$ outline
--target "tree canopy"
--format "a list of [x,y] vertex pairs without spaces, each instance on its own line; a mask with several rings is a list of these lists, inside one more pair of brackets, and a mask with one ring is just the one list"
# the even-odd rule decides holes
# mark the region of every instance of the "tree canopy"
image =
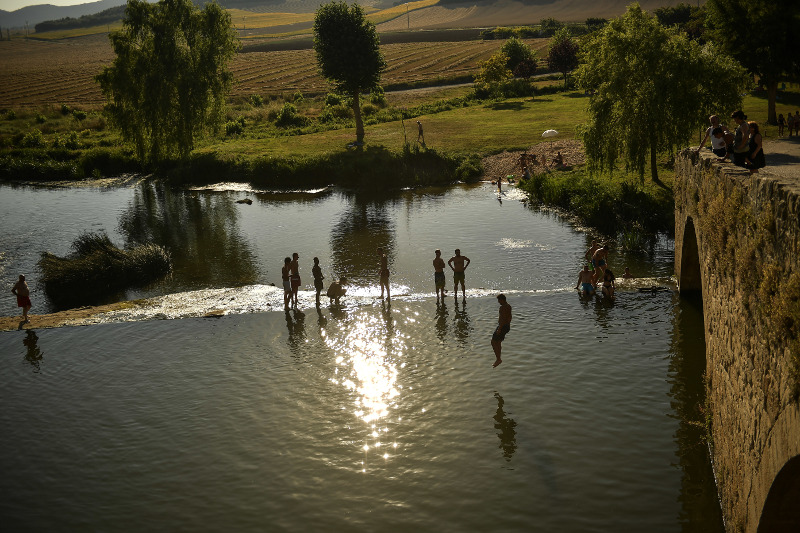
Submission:
[[374,24],[366,20],[362,7],[355,3],[349,6],[344,2],[335,1],[322,5],[316,13],[314,25],[314,48],[322,76],[335,84],[337,91],[350,95],[356,124],[356,142],[363,143],[364,129],[360,108],[360,93],[371,91],[380,86],[380,76],[386,66],[380,47],[379,39]]
[[552,69],[563,73],[565,88],[567,87],[567,79],[568,73],[576,68],[579,63],[578,58],[579,46],[576,40],[572,38],[570,32],[566,27],[561,27],[555,34],[551,40],[548,55],[548,65]]
[[162,0],[155,5],[143,0],[128,0],[122,30],[109,34],[116,56],[111,66],[105,68],[96,78],[107,100],[106,111],[113,124],[120,128],[125,139],[134,144],[139,158],[146,162],[158,162],[174,156],[185,157],[190,153],[197,138],[219,125],[232,81],[232,75],[227,69],[227,64],[239,47],[238,38],[231,24],[230,15],[215,2],[206,4],[201,11],[189,0]]
[[576,72],[579,85],[590,91],[588,124],[581,131],[591,169],[612,171],[619,159],[624,159],[627,170],[636,171],[642,179],[649,158],[652,180],[658,181],[656,154],[662,151],[674,151],[676,147],[685,144],[696,129],[705,123],[710,113],[725,114],[741,105],[741,92],[747,81],[744,68],[710,44],[703,47],[676,31],[664,27],[634,3],[623,16],[610,21],[608,25],[594,34],[583,49],[583,62]]
[[768,120],[772,125],[777,123],[775,103],[779,80],[787,78],[797,78],[800,74],[800,3],[796,0],[709,0],[706,4],[709,30],[725,51],[734,57],[751,72],[759,76],[766,86],[768,97]]
[[520,39],[516,37],[511,37],[501,46],[500,50],[509,58],[506,65],[513,73],[523,61],[535,61],[536,56],[536,52],[534,51]]

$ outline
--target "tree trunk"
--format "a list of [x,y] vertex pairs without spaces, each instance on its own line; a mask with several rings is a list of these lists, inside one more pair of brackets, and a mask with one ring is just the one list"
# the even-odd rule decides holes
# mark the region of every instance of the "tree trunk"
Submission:
[[363,122],[362,120],[360,106],[360,90],[355,90],[352,95],[352,100],[353,102],[352,107],[354,114],[354,118],[356,126],[356,143],[363,143],[364,135],[365,135]]
[[769,124],[776,125],[777,124],[776,105],[776,99],[777,93],[778,83],[776,79],[770,79],[767,83],[768,107],[768,117],[767,121]]
[[656,145],[655,141],[651,141],[651,154],[650,159],[651,173],[651,177],[653,182],[658,184],[660,181],[658,177],[657,164],[657,160]]

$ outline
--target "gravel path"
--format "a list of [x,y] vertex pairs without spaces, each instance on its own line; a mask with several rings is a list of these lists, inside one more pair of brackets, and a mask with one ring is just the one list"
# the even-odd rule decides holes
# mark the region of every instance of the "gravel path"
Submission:
[[785,179],[793,180],[800,186],[800,137],[794,136],[790,138],[786,137],[764,142],[763,147],[767,166],[759,171],[767,174],[772,174]]

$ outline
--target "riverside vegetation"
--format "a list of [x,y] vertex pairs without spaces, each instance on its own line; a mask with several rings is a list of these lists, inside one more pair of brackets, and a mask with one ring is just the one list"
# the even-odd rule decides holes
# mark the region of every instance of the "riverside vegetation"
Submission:
[[159,278],[170,272],[172,268],[171,256],[163,247],[153,244],[142,244],[123,250],[114,245],[106,234],[102,233],[85,233],[76,238],[72,245],[72,253],[65,257],[60,257],[48,252],[43,252],[39,261],[42,282],[49,298],[58,305],[67,307],[74,304],[79,305],[101,299],[107,299],[109,295],[131,286],[140,286]]
[[[107,128],[106,119],[96,106],[77,110],[66,104],[45,106],[37,109],[0,109],[0,179],[29,181],[80,180],[131,173],[150,173],[182,183],[202,183],[225,180],[247,181],[258,187],[297,188],[336,184],[353,187],[400,187],[477,180],[482,176],[481,158],[504,151],[523,150],[540,141],[542,130],[557,129],[566,138],[576,137],[576,125],[586,121],[588,97],[559,81],[563,77],[555,74],[540,78],[507,80],[490,93],[477,87],[456,86],[384,93],[380,88],[365,96],[361,109],[367,131],[365,148],[357,151],[345,148],[353,129],[352,101],[340,94],[304,94],[300,91],[238,96],[228,101],[224,125],[212,135],[197,142],[189,157],[144,164],[116,132]],[[558,206],[575,214],[582,222],[608,233],[671,231],[670,161],[667,153],[658,161],[663,187],[650,187],[619,169],[606,177],[588,173],[584,167],[536,176],[525,188],[535,202]],[[747,96],[743,105],[753,119],[763,123],[761,96]],[[426,145],[416,144],[416,125],[411,119],[423,121]],[[783,104],[779,111],[788,112],[791,106]],[[764,138],[775,135],[767,128]],[[655,211],[658,216],[640,216]]]

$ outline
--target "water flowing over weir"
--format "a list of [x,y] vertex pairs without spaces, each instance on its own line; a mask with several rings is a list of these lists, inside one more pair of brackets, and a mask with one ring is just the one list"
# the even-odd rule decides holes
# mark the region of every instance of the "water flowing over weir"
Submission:
[[[172,530],[176,529],[409,531],[504,531],[720,530],[713,482],[705,453],[695,365],[704,352],[696,313],[672,291],[639,292],[652,284],[671,287],[672,243],[662,239],[650,251],[636,254],[613,250],[610,264],[619,274],[627,265],[638,279],[621,282],[616,302],[580,298],[573,289],[590,237],[552,215],[526,208],[513,188],[500,197],[489,184],[408,191],[370,197],[333,190],[288,194],[234,190],[173,191],[146,184],[131,189],[67,191],[3,187],[0,202],[10,202],[0,216],[25,242],[4,235],[4,284],[22,268],[33,280],[34,305],[47,305],[30,274],[40,248],[64,254],[75,232],[103,229],[119,244],[147,238],[180,253],[173,276],[122,295],[143,300],[135,306],[89,319],[90,327],[0,332],[0,364],[2,507],[5,523],[15,529]],[[469,259],[466,299],[454,298],[450,273],[444,302],[435,301],[431,261],[437,247],[447,260],[457,246]],[[315,307],[309,267],[318,256],[327,281],[346,275],[352,289],[340,304]],[[298,308],[284,312],[279,270],[285,256],[298,251],[303,282]],[[489,340],[497,319],[497,292],[506,293],[515,318],[503,346],[503,364],[495,369]],[[389,251],[392,302],[378,299],[376,246]],[[23,230],[17,206],[35,202],[51,207]],[[34,499],[40,512],[33,516],[27,510]],[[213,310],[219,318],[201,318]]]

